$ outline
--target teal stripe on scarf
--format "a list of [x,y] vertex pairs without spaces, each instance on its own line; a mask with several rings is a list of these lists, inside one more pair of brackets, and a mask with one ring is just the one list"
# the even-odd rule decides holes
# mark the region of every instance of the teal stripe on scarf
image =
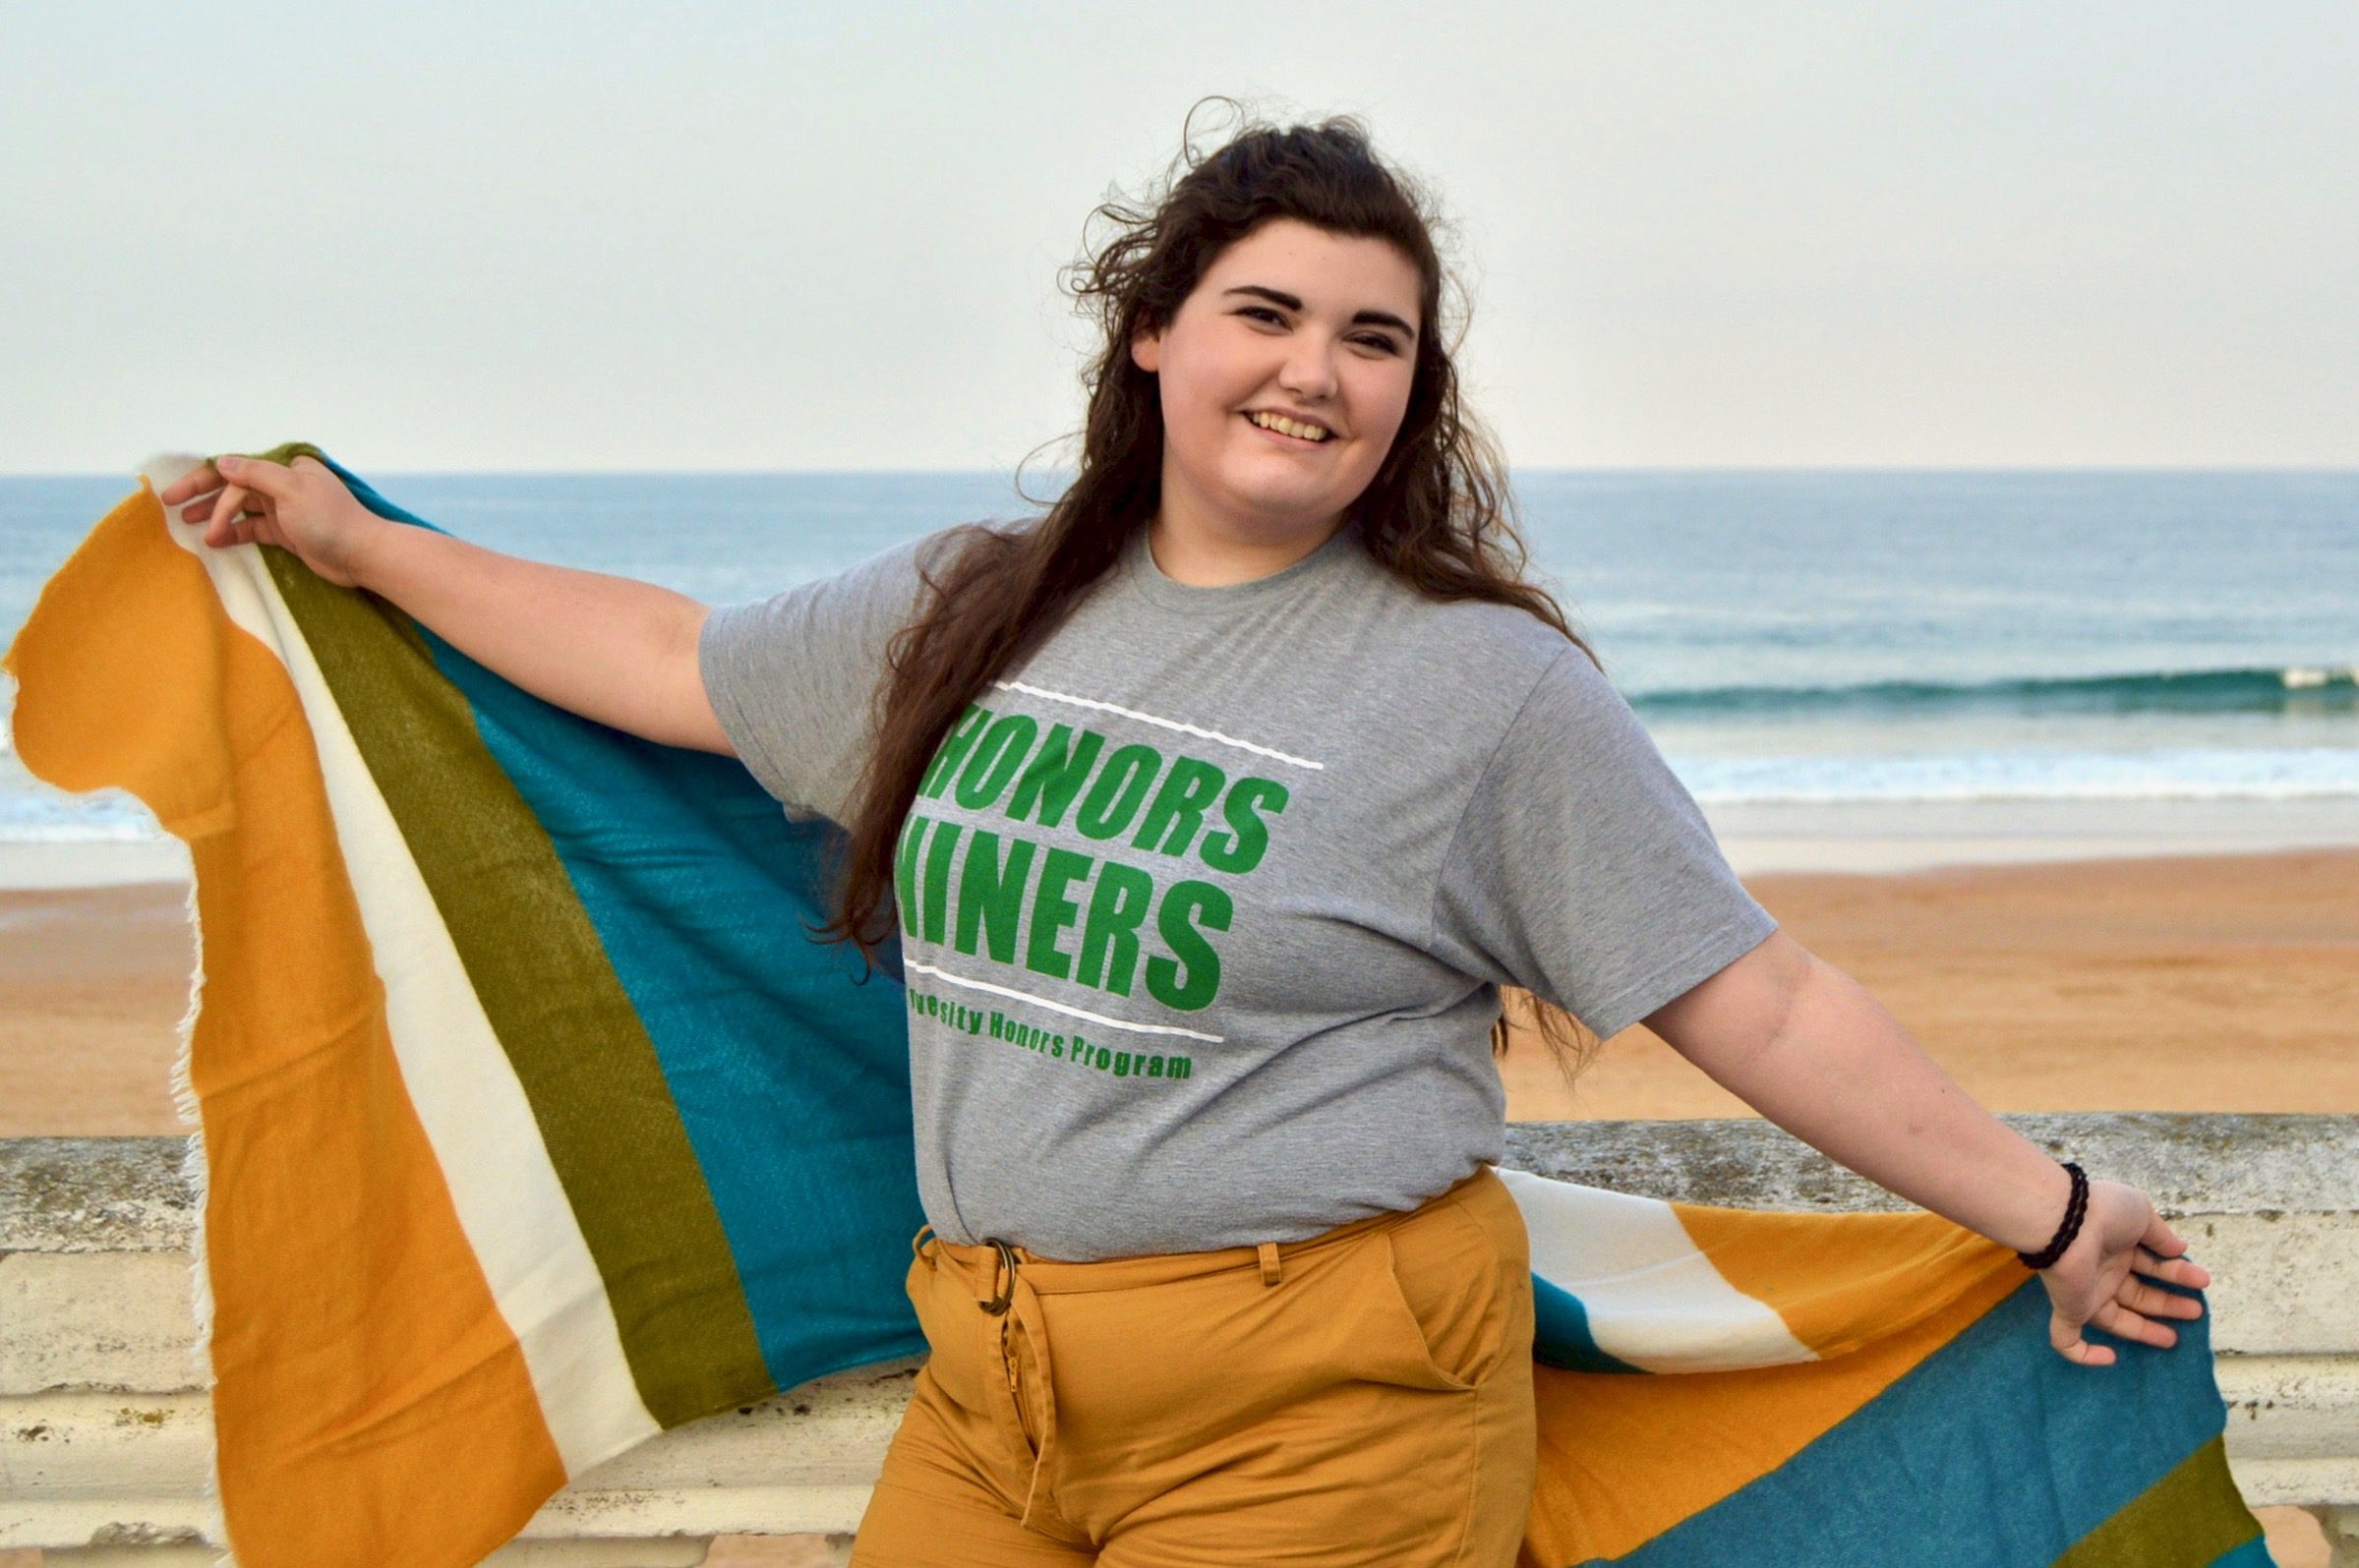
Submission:
[[1533,1279],[1535,1313],[1534,1358],[1539,1364],[1564,1370],[1605,1373],[1642,1373],[1647,1370],[1610,1355],[1597,1345],[1589,1328],[1585,1307],[1576,1296],[1535,1273]]
[[[2168,1350],[2125,1341],[2090,1325],[2089,1342],[2115,1347],[2116,1365],[2090,1368],[2064,1361],[2048,1344],[2049,1299],[2033,1277],[1868,1403],[1780,1467],[1613,1562],[1640,1568],[1726,1562],[1840,1562],[1848,1568],[1915,1568],[1932,1552],[1954,1568],[2007,1568],[2053,1563],[2224,1429],[2209,1342],[2209,1316],[2173,1323],[2181,1342]],[[2250,1514],[2236,1504],[2230,1541],[2250,1531]],[[2047,1433],[2039,1443],[2026,1442],[2024,1431],[2035,1424]]]
[[[880,950],[881,972],[865,977],[855,949],[814,941],[803,928],[826,919],[827,865],[845,838],[832,823],[793,823],[737,759],[654,744],[558,709],[505,681],[420,626],[437,666],[470,702],[481,740],[544,830],[649,1040],[729,1249],[768,1377],[783,1388],[846,1367],[921,1353],[926,1347],[903,1289],[908,1240],[921,1222],[914,1166],[905,1001],[897,941]],[[427,527],[324,454],[316,453],[378,514]]]

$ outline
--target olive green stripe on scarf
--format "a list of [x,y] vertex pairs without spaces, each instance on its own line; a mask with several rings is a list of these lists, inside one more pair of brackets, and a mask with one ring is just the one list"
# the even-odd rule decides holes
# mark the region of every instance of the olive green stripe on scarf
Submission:
[[488,1018],[520,1080],[557,1174],[606,1287],[625,1356],[648,1413],[667,1428],[771,1386],[734,1257],[646,1028],[621,985],[543,826],[485,746],[466,696],[439,669],[419,630],[394,607],[321,580],[285,550],[264,546],[264,556],[419,868]]
[[2255,1519],[2241,1500],[2224,1459],[2224,1434],[2215,1434],[2144,1491],[2057,1558],[2053,1568],[2138,1568],[2151,1563],[2215,1559],[2254,1538]]

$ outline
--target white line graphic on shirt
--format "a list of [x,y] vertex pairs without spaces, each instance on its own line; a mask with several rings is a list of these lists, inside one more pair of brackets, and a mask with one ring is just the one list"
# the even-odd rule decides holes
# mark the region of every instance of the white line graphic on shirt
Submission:
[[1048,689],[1018,681],[994,679],[994,686],[1091,709],[1117,714],[1149,724],[1236,747],[1266,757],[1313,770],[1324,771],[1324,764],[1193,725],[1156,716],[1111,703]]
[[961,976],[905,956],[903,968],[934,976],[953,984],[1027,1002],[1060,1013],[1108,1026],[1143,1033],[1182,1036],[1210,1043],[1221,1043],[1225,1037],[1175,1025],[1161,1025],[1133,1022],[1048,1000],[1020,990]]

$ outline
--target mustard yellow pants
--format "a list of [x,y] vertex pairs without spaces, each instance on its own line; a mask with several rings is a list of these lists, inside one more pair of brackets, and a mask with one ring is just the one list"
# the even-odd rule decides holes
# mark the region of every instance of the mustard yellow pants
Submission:
[[931,1349],[855,1542],[853,1568],[1238,1568],[1247,1565],[1510,1568],[1529,1510],[1535,1460],[1531,1297],[1526,1230],[1507,1190],[1488,1168],[1415,1209],[1357,1221],[1302,1242],[1078,1263],[1040,1258],[1018,1247],[948,1245],[921,1228],[907,1284]]

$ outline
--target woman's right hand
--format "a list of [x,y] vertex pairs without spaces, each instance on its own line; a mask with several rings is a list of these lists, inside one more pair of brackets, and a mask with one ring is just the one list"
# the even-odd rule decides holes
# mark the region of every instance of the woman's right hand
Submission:
[[329,467],[307,455],[298,455],[291,467],[253,458],[225,456],[199,467],[160,493],[159,499],[169,506],[196,499],[181,512],[185,521],[206,524],[202,542],[213,548],[266,542],[289,550],[317,574],[343,587],[359,585],[359,558],[366,542],[379,530],[391,525],[360,503]]

